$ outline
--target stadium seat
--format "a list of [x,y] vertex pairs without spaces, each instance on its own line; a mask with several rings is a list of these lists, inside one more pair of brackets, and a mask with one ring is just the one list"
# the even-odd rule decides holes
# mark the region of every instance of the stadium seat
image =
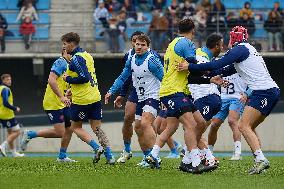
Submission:
[[50,8],[50,0],[39,0],[37,4],[36,5],[37,9],[40,10],[49,10]]
[[[45,40],[49,38],[49,25],[37,26],[36,24],[36,32],[33,37],[33,39],[40,40]],[[8,28],[9,33],[13,35],[14,36],[6,36],[6,39],[9,40],[17,40],[22,39],[22,37],[20,33],[19,32],[19,25],[12,25],[12,26]]]
[[0,0],[0,10],[6,10],[7,9],[7,5],[8,5],[6,2],[6,0]]
[[5,1],[7,5],[7,9],[11,10],[15,10],[19,9],[17,6],[18,0],[3,0]]
[[49,38],[49,26],[40,26],[36,28],[36,32],[34,36],[33,35],[33,39],[35,39],[44,40]]
[[267,38],[267,33],[264,29],[262,25],[259,27],[257,27],[253,35],[253,38]]
[[[48,13],[39,13],[38,16],[39,16],[39,20],[36,20],[32,22],[35,24],[49,24],[50,22],[50,17]],[[6,19],[9,24],[19,24],[20,22],[21,21],[16,22],[16,20],[18,13],[4,13],[6,14],[2,14],[4,15]]]

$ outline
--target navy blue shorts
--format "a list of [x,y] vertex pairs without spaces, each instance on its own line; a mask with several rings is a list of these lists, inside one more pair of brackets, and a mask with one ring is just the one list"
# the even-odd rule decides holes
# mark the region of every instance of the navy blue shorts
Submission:
[[194,112],[195,110],[194,104],[192,102],[188,96],[183,93],[177,93],[175,94],[163,97],[161,97],[161,102],[166,106],[167,110],[167,117],[174,117],[178,118],[187,112]]
[[18,125],[18,123],[16,119],[14,118],[7,120],[1,120],[0,118],[0,124],[1,122],[2,126],[8,129],[9,129]]
[[248,100],[248,101],[247,105],[252,107],[260,111],[264,116],[268,116],[278,101],[280,97],[280,89],[278,88],[270,88],[272,89],[264,90],[254,90]]
[[166,118],[167,116],[167,110],[165,109],[161,109],[158,114],[159,117]]
[[45,110],[45,111],[48,116],[48,118],[50,122],[53,126],[53,124],[63,123],[63,122],[65,123],[65,127],[69,127],[71,126],[70,117],[70,112],[69,108],[65,107],[67,108],[65,108],[58,110]]
[[136,91],[134,87],[133,86],[130,92],[127,100],[129,101],[137,104],[138,102],[138,97]]
[[213,94],[197,99],[194,103],[195,107],[202,115],[205,120],[208,121],[212,119],[212,117],[218,113],[221,107],[221,100],[220,96],[215,94]]
[[152,113],[154,117],[156,117],[159,110],[159,103],[160,103],[159,101],[155,99],[150,98],[148,99],[137,103],[135,117],[136,120],[141,120],[141,117],[143,112],[147,112]]
[[90,104],[86,105],[82,105],[72,104],[70,108],[71,120],[75,122],[93,120],[101,120],[102,118],[102,106],[100,101]]

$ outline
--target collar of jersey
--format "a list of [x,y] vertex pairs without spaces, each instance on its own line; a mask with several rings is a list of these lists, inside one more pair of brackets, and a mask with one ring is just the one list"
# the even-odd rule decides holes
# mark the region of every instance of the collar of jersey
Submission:
[[147,52],[141,55],[137,55],[137,53],[135,59],[136,59],[135,64],[138,65],[138,66],[142,64],[150,52],[148,50]]
[[84,50],[78,46],[78,47],[75,48],[71,53],[72,57],[73,56],[78,52],[84,52]]
[[206,47],[202,47],[202,49],[201,50],[206,53],[209,57],[210,61],[213,57],[213,54],[210,50],[210,49]]

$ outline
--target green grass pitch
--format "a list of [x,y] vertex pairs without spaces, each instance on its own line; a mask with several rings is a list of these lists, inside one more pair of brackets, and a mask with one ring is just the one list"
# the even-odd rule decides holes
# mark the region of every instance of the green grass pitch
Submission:
[[173,160],[163,159],[162,169],[158,170],[138,168],[136,165],[142,158],[133,158],[125,164],[117,164],[113,166],[105,165],[103,158],[95,167],[91,162],[91,157],[79,157],[74,159],[79,160],[79,163],[67,164],[57,163],[54,158],[46,157],[27,157],[23,158],[0,158],[0,189],[26,188],[30,189],[34,188],[39,189],[47,188],[56,189],[67,188],[65,189],[82,188],[86,189],[90,188],[95,189],[106,188],[117,189],[121,188],[126,189],[138,189],[142,188],[151,189],[169,189],[188,188],[192,189],[199,188],[206,188],[210,189],[217,188],[234,188],[251,189],[255,188],[259,189],[266,188],[270,189],[277,188],[284,188],[284,157],[270,157],[271,168],[264,174],[256,175],[248,175],[247,171],[252,165],[252,157],[245,157],[242,161],[236,162],[221,159],[220,166],[216,171],[209,173],[205,173],[201,175],[194,175],[181,172],[177,168],[179,164],[180,160]]

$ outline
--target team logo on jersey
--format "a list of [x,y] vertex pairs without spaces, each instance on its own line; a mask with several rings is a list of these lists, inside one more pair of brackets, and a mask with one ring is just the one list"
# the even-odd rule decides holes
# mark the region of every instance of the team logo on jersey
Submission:
[[175,105],[173,101],[171,99],[170,101],[169,99],[168,104],[171,109],[174,109],[174,105]]
[[183,98],[182,101],[184,102],[188,102],[187,98]]
[[210,107],[209,106],[205,106],[204,108],[203,106],[203,115],[205,115],[209,113]]
[[79,112],[78,117],[83,120],[85,117],[85,116],[84,112]]
[[259,107],[263,108],[267,106],[268,102],[267,103],[267,98],[263,98],[265,99],[261,100],[261,106]]
[[10,127],[11,126],[11,122],[9,121],[7,121],[7,127]]
[[48,116],[51,121],[53,120],[53,116],[52,113],[48,113]]

